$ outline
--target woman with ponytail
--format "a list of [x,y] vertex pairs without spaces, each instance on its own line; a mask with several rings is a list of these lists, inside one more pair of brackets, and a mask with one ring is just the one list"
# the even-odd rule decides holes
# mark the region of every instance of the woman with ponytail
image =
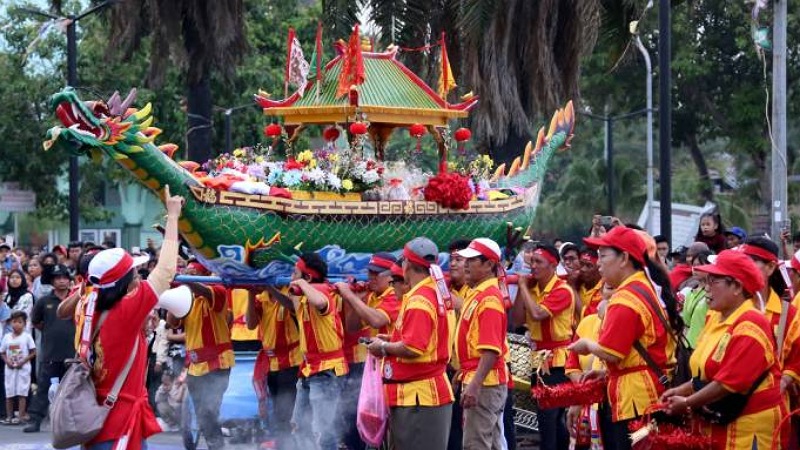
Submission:
[[583,239],[587,245],[598,250],[598,266],[605,282],[615,290],[609,301],[598,339],[581,338],[570,346],[571,350],[581,355],[591,354],[606,363],[606,373],[593,372],[589,376],[608,376],[608,404],[601,407],[600,414],[603,442],[605,450],[626,450],[631,448],[628,424],[658,404],[660,394],[664,392],[667,379],[664,375],[670,372],[674,362],[676,343],[673,336],[682,332],[682,324],[666,273],[647,254],[647,245],[634,229],[619,225],[601,237]]
[[[92,346],[93,377],[99,404],[109,401],[108,395],[118,377],[124,370],[132,353],[136,353],[118,397],[98,435],[83,447],[92,450],[110,450],[119,447],[129,450],[139,450],[146,447],[145,441],[148,437],[161,431],[149,404],[145,381],[147,365],[147,349],[144,334],[145,322],[158,301],[159,296],[170,287],[177,265],[178,243],[178,221],[183,201],[183,197],[170,195],[169,186],[164,186],[164,192],[167,215],[164,239],[157,265],[146,281],[140,280],[136,268],[149,260],[149,256],[133,257],[122,248],[114,248],[98,252],[88,265],[88,279],[93,285],[97,296],[87,301],[85,323],[97,333]],[[83,355],[86,341],[81,344]]]

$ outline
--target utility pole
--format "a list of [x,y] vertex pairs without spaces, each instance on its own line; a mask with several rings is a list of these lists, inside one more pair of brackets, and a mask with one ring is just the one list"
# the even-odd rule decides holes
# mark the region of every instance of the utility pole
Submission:
[[660,234],[664,236],[672,244],[671,171],[671,41],[671,0],[659,0],[659,7],[659,119],[660,195]]
[[772,117],[771,154],[771,186],[772,194],[771,235],[773,239],[778,240],[784,227],[790,227],[787,203],[787,176],[788,172],[786,155],[787,133],[786,97],[787,93],[786,68],[787,42],[787,16],[788,0],[774,0],[773,44]]
[[236,112],[244,109],[251,108],[255,107],[260,108],[260,106],[254,102],[247,104],[228,108],[223,111],[224,117],[224,128],[225,150],[227,153],[231,153],[233,151],[232,136],[232,115]]
[[[67,45],[67,85],[74,88],[78,85],[77,62],[77,48],[76,25],[78,21],[120,0],[109,0],[91,7],[77,14],[70,14],[65,17],[55,15],[44,11],[27,8],[19,8],[18,10],[56,20],[64,19],[68,21],[66,29]],[[79,233],[79,184],[80,178],[78,157],[70,155],[69,160],[69,237],[70,241],[77,241]]]

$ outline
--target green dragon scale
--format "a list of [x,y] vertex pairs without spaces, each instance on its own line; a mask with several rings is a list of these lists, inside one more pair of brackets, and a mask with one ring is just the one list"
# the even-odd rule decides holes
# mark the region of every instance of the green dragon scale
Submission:
[[161,199],[164,185],[187,200],[179,224],[181,235],[204,261],[235,260],[252,268],[261,268],[280,257],[281,251],[302,245],[307,250],[319,249],[327,245],[338,245],[347,252],[364,253],[398,249],[415,236],[426,236],[443,248],[451,241],[458,238],[489,237],[501,243],[506,242],[509,226],[527,227],[532,221],[547,163],[556,151],[570,146],[575,116],[570,102],[565,109],[557,111],[547,132],[542,127],[535,145],[528,145],[522,160],[516,159],[506,174],[502,165],[494,175],[496,184],[517,193],[507,200],[473,201],[468,211],[446,210],[431,202],[416,201],[398,202],[360,202],[297,200],[215,191],[205,187],[193,174],[191,164],[174,162],[171,156],[177,147],[173,144],[157,146],[154,141],[161,131],[151,126],[153,120],[149,103],[141,109],[130,108],[135,92],[122,102],[116,93],[109,101],[82,102],[73,90],[68,88],[52,96],[52,106],[61,124],[48,130],[44,148],[65,151],[71,155],[89,155],[96,159],[104,154],[114,159]]

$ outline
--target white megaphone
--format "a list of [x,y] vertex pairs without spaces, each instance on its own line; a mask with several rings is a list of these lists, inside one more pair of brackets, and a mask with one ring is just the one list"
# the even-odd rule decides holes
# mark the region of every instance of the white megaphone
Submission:
[[189,287],[182,285],[182,286],[164,291],[160,296],[158,301],[156,307],[165,309],[171,313],[177,318],[184,318],[189,312],[192,305],[193,296]]

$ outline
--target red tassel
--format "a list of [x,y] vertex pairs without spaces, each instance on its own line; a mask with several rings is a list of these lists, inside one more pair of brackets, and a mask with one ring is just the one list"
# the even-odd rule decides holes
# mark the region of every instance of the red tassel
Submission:
[[531,389],[532,396],[536,399],[540,408],[545,409],[561,408],[576,405],[587,405],[596,403],[600,403],[605,399],[607,379],[599,379],[578,383],[565,383],[553,386],[538,385]]

